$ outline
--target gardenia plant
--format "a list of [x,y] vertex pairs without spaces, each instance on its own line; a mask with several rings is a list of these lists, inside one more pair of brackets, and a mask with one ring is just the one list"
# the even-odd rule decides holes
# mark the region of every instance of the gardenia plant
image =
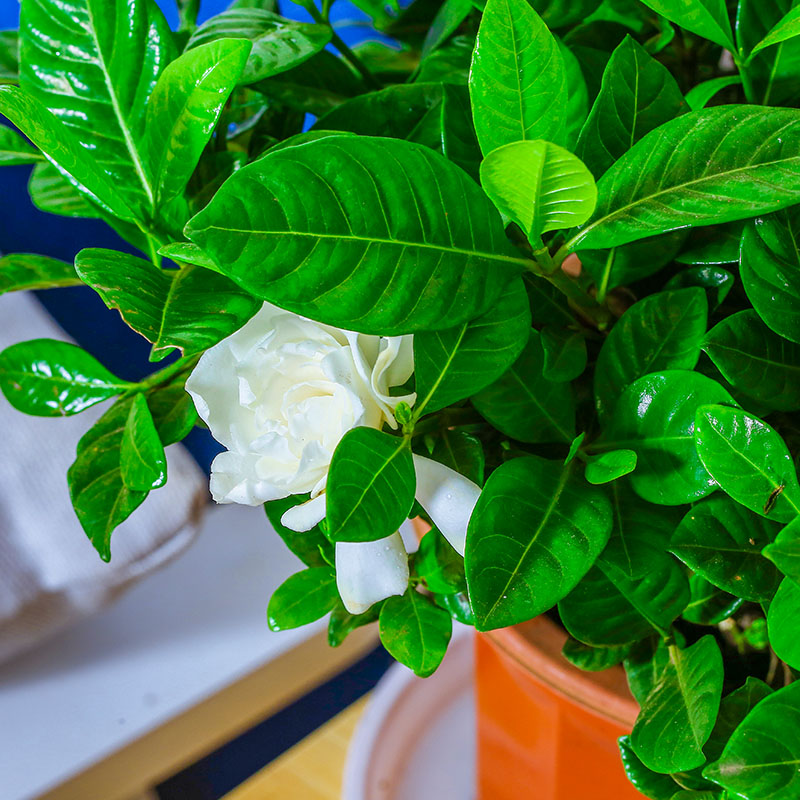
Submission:
[[[270,0],[239,0],[227,11],[197,27],[197,1],[179,1],[181,28],[171,32],[153,0],[22,0],[21,32],[2,34],[0,110],[24,135],[2,128],[0,162],[35,164],[29,188],[34,204],[55,214],[103,218],[131,245],[130,253],[87,248],[70,264],[26,253],[0,260],[0,292],[88,284],[152,345],[152,362],[174,357],[138,384],[116,377],[78,346],[46,340],[19,343],[0,354],[0,388],[25,413],[61,417],[116,398],[81,441],[68,477],[75,513],[102,558],[110,559],[112,531],[167,479],[164,449],[203,421],[225,449],[213,465],[211,489],[217,501],[263,505],[276,531],[307,566],[281,586],[268,604],[273,629],[295,627],[328,615],[331,645],[376,619],[387,650],[422,676],[434,672],[446,651],[453,619],[487,631],[550,613],[571,634],[563,654],[585,670],[624,666],[642,713],[620,749],[629,778],[652,800],[791,800],[800,796],[800,634],[800,490],[795,467],[800,441],[800,109],[800,7],[790,0],[419,0],[404,9],[373,0],[356,0],[394,45],[370,41],[350,50],[331,27],[327,0],[303,24],[281,17]],[[432,526],[410,556],[396,531],[416,515]]]

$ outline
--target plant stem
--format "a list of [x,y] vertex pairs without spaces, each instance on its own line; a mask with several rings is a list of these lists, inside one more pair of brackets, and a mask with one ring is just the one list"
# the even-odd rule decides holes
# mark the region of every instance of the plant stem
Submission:
[[616,254],[616,248],[612,248],[610,251],[605,265],[601,282],[598,288],[597,297],[597,302],[600,304],[604,304],[610,280],[610,276],[613,266]]
[[742,58],[741,53],[734,53],[734,60],[742,80],[742,84],[747,102],[753,104],[758,104],[755,98],[755,92],[751,77],[747,69],[747,60]]
[[199,360],[201,354],[196,354],[191,356],[187,356],[180,358],[172,364],[154,373],[138,383],[134,383],[125,395],[137,392],[142,392],[167,382],[176,375],[193,365]]

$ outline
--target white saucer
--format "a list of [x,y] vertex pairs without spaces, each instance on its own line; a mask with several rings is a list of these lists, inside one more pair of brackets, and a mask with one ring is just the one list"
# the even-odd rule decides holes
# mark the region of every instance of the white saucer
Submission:
[[351,742],[344,771],[343,800],[418,800],[422,796],[439,800],[475,800],[475,767],[476,731],[473,686],[473,632],[471,628],[457,626],[446,657],[437,672],[428,679],[419,679],[408,669],[398,664],[393,665],[377,685]]

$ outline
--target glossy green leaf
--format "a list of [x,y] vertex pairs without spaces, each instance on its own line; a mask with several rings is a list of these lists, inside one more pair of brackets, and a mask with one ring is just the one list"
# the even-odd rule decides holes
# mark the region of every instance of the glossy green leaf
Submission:
[[742,231],[745,225],[741,222],[735,222],[722,225],[696,229],[692,234],[688,248],[679,254],[675,260],[682,264],[704,265],[731,264],[738,263],[740,256]]
[[777,657],[795,669],[800,669],[800,639],[797,634],[797,622],[800,617],[800,585],[788,577],[783,579],[777,592],[769,605],[767,618],[768,624],[769,642]]
[[528,341],[531,321],[528,299],[521,279],[514,279],[505,289],[491,310],[479,318],[445,331],[424,331],[414,336],[414,354],[417,400],[414,411],[418,415],[436,411],[474,394],[500,378],[519,356]]
[[[507,241],[500,218],[486,197],[465,173],[425,147],[400,141],[375,137],[330,137],[269,155],[233,174],[207,207],[188,224],[187,235],[216,261],[229,277],[256,296],[320,321],[350,329],[386,335],[429,329],[446,329],[484,313],[494,304],[506,283],[521,270],[524,261]],[[304,197],[315,196],[315,213],[309,217]],[[445,196],[460,198],[459,210],[442,202]],[[294,184],[304,187],[299,196]]]
[[428,677],[436,670],[445,654],[452,632],[452,621],[449,613],[433,604],[431,600],[423,596],[413,588],[409,588],[404,595],[391,597],[384,604],[380,612],[379,625],[381,642],[393,657],[422,677]]
[[674,560],[667,553],[670,540],[681,518],[679,509],[655,507],[639,498],[629,487],[627,482],[616,481],[609,488],[613,514],[613,525],[611,537],[597,563],[619,570],[627,579],[634,580],[644,577],[657,563]]
[[777,588],[780,578],[777,568],[761,555],[761,550],[774,539],[780,526],[754,514],[722,494],[703,500],[688,511],[672,537],[670,550],[694,571],[716,586],[738,597],[754,601],[769,600]]
[[577,456],[581,448],[586,437],[586,433],[583,432],[574,438],[569,447],[568,453],[564,461],[565,466],[566,465],[570,464]]
[[229,39],[245,39],[252,42],[252,49],[242,72],[234,78],[245,84],[251,84],[278,74],[299,65],[321,51],[330,42],[332,31],[328,26],[289,20],[269,11],[255,8],[228,9],[209,19],[194,31],[186,46],[186,51]]
[[250,50],[250,43],[241,39],[223,39],[190,50],[168,65],[159,78],[147,105],[143,151],[151,174],[156,206],[162,207],[182,193],[197,165],[201,155],[212,134],[226,102],[242,73]]
[[[153,209],[155,190],[143,144],[146,109],[159,76],[175,55],[172,33],[154,0],[139,0],[126,7],[104,0],[25,0],[20,19],[20,85],[61,120],[111,185],[118,198],[140,218]],[[64,53],[69,53],[69,79],[53,79],[64,73]],[[70,168],[53,153],[47,153],[69,172]],[[75,179],[82,182],[80,175],[72,174]]]
[[771,249],[758,231],[770,226],[781,228],[789,235],[800,232],[800,228],[792,216],[783,226],[780,219],[773,218],[759,226],[750,225],[746,227],[742,237],[740,275],[748,298],[759,315],[774,332],[796,343],[800,343],[800,251],[787,249],[778,251]]
[[800,708],[800,682],[795,682],[759,701],[733,733],[720,759],[706,767],[703,772],[705,777],[719,784],[738,797],[748,800],[783,800],[797,796],[800,791],[800,773],[796,767],[800,757],[800,729],[796,724]]
[[580,63],[571,50],[559,38],[559,45],[564,64],[567,87],[567,98],[565,144],[569,152],[574,152],[578,138],[589,113],[589,99],[587,83],[582,71]]
[[723,682],[723,667],[721,654],[714,636],[705,636],[686,650],[675,646],[670,647],[670,659],[658,683],[645,699],[631,735],[631,745],[639,758],[648,768],[660,773],[675,772],[692,769],[706,762],[702,750],[713,729],[719,708]]
[[561,441],[570,443],[575,436],[575,401],[571,384],[548,381],[543,375],[544,357],[540,334],[532,329],[527,345],[515,363],[496,381],[472,397],[472,403],[482,416],[504,434],[519,441],[532,443]]
[[764,549],[763,554],[773,562],[783,574],[800,583],[800,517],[797,517],[783,527],[774,541]]
[[583,373],[587,365],[588,357],[585,338],[581,333],[559,328],[546,327],[540,331],[542,347],[544,354],[543,375],[548,381],[563,382],[572,381]]
[[19,38],[17,30],[5,30],[0,32],[0,83],[14,83],[18,82],[19,76]]
[[185,389],[185,382],[194,365],[190,365],[187,370],[175,376],[172,380],[154,387],[146,392],[148,406],[154,420],[159,439],[165,447],[183,440],[191,431],[199,419],[192,399]]
[[454,34],[474,7],[471,0],[446,0],[441,5],[429,28],[422,45],[421,58],[425,59],[435,50]]
[[281,520],[284,513],[295,506],[307,501],[310,495],[290,495],[285,498],[267,502],[263,505],[270,524],[291,551],[308,567],[322,567],[334,563],[334,546],[322,532],[319,525],[308,531],[297,532],[282,525]]
[[188,242],[177,242],[162,246],[158,251],[158,254],[179,264],[190,264],[202,267],[215,272],[219,272],[219,268],[200,248],[193,244]]
[[115,403],[79,441],[76,459],[67,472],[71,500],[78,519],[91,542],[103,560],[108,562],[111,557],[110,541],[113,532],[144,500],[149,492],[130,489],[122,480],[120,448],[134,398],[130,396]]
[[448,42],[431,53],[424,61],[420,63],[416,75],[416,80],[422,82],[439,82],[467,87],[471,60],[474,47],[475,37],[468,35],[456,35]]
[[587,221],[594,210],[597,200],[597,189],[591,173],[578,158],[565,149],[546,141],[530,139],[506,144],[490,152],[480,165],[481,184],[500,212],[518,224],[534,244],[539,242],[542,234],[555,230],[561,230],[580,225]]
[[0,388],[10,404],[23,413],[39,416],[68,416],[79,413],[96,404],[127,390],[132,385],[116,377],[94,358],[77,345],[49,339],[36,339],[12,345],[0,353]]
[[570,634],[584,643],[596,646],[616,646],[634,643],[655,634],[666,635],[672,623],[682,612],[689,600],[688,582],[679,564],[673,559],[658,560],[648,573],[636,580],[627,579],[620,571],[597,566],[593,567],[570,594],[559,603],[558,609],[562,622]]
[[782,438],[766,423],[740,409],[719,405],[698,408],[694,434],[698,454],[704,466],[723,490],[735,500],[755,512],[772,520],[787,522],[800,513],[800,488],[792,458]]
[[607,542],[611,527],[611,513],[608,501],[602,492],[586,484],[571,465],[560,469],[556,463],[533,456],[509,460],[491,474],[472,514],[467,535],[465,562],[469,592],[478,630],[489,630],[528,620],[550,608],[569,593],[586,573]]
[[635,788],[652,800],[672,800],[679,788],[679,784],[669,775],[654,772],[643,764],[634,751],[630,742],[630,736],[624,736],[619,738],[618,742],[621,758],[626,775]]
[[80,285],[81,282],[76,273],[72,264],[44,256],[20,253],[7,255],[0,258],[0,295],[6,292],[26,290],[35,290]]
[[631,307],[616,324],[607,338],[598,357],[595,373],[595,400],[601,418],[608,418],[622,392],[636,380],[648,374],[670,369],[693,369],[699,358],[702,341],[706,332],[708,303],[704,291],[697,287],[650,295]]
[[632,37],[627,36],[612,55],[604,73],[601,89],[582,131],[575,152],[598,179],[609,167],[647,133],[688,110],[677,83],[668,70],[651,56]]
[[379,615],[383,604],[379,602],[374,604],[365,612],[359,615],[350,614],[340,601],[331,613],[328,628],[328,643],[330,647],[338,647],[343,643],[349,634],[358,628],[378,621]]
[[705,108],[712,99],[720,92],[728,87],[740,85],[742,82],[741,77],[737,75],[731,76],[723,76],[705,81],[693,87],[686,95],[686,101],[692,112]]
[[570,637],[562,648],[562,655],[572,664],[585,671],[603,671],[621,663],[631,650],[629,645],[606,647],[592,647]]
[[94,218],[100,216],[98,210],[92,206],[85,196],[78,191],[51,163],[39,163],[34,169],[29,180],[28,189],[31,200],[36,207],[45,212],[70,217]]
[[482,157],[472,117],[469,94],[465,86],[452,86],[444,85],[441,117],[442,151],[444,155],[468,173],[475,181],[479,183],[479,168]]
[[458,472],[471,480],[479,486],[483,486],[485,461],[483,447],[479,439],[469,433],[459,430],[445,429],[437,439],[430,457]]
[[715,626],[732,616],[742,605],[744,600],[718,588],[699,575],[691,575],[690,583],[691,598],[682,615],[687,621],[700,625],[711,625]]
[[336,584],[335,570],[328,566],[309,568],[291,576],[276,589],[269,601],[267,612],[269,628],[274,631],[280,631],[300,627],[315,621],[334,609],[339,600]]
[[531,5],[536,10],[551,29],[567,26],[583,20],[591,15],[600,4],[601,0],[532,0]]
[[744,219],[800,202],[800,138],[794,134],[800,130],[800,111],[793,109],[766,109],[754,106],[720,106],[683,115],[646,135],[612,166],[598,183],[599,203],[593,217],[568,243],[571,248],[605,249],[683,227],[716,224]]
[[365,542],[381,539],[394,533],[408,516],[413,503],[416,484],[412,456],[407,440],[371,428],[359,427],[348,432],[339,443],[332,459],[326,488],[328,536],[333,541]]
[[764,324],[754,310],[746,310],[734,314],[717,324],[708,334],[703,344],[703,348],[728,382],[744,394],[775,410],[792,411],[800,409],[800,346],[777,335]]
[[671,278],[665,286],[665,290],[673,290],[698,286],[705,290],[708,298],[710,311],[716,310],[724,301],[735,283],[735,279],[731,272],[719,267],[709,266],[695,266],[681,271]]
[[633,383],[620,397],[610,424],[601,441],[602,450],[633,449],[637,454],[637,467],[630,477],[632,487],[644,499],[652,503],[667,505],[678,505],[700,499],[716,489],[717,485],[698,455],[694,439],[695,417],[698,408],[711,402],[734,404],[734,400],[720,384],[698,373],[679,370],[671,370],[642,377]]
[[751,56],[756,54],[767,47],[771,47],[784,41],[800,35],[800,7],[795,6],[782,17],[782,18],[756,46],[751,50]]
[[730,50],[735,50],[733,34],[727,9],[724,0],[642,0],[643,3],[675,24],[699,36],[710,40],[721,46]]
[[120,445],[120,461],[121,475],[124,485],[133,490],[145,491],[163,486],[167,480],[167,465],[166,456],[145,396],[138,392],[133,398]]
[[633,450],[624,450],[610,451],[592,458],[586,466],[585,473],[586,480],[590,483],[595,485],[609,483],[634,471],[637,461],[637,455]]
[[540,139],[562,145],[565,138],[567,92],[565,67],[558,43],[541,18],[525,0],[488,0],[481,21],[470,74],[470,92],[476,131],[482,152],[486,155],[502,145],[529,139]]
[[[640,706],[658,682],[669,661],[669,649],[663,638],[656,638],[651,636],[633,646],[630,655],[625,659],[624,664],[629,687],[632,694]],[[685,638],[676,631],[676,639],[680,647],[685,645]]]
[[43,160],[44,158],[37,148],[33,146],[8,126],[0,125],[0,166],[5,166],[25,164],[34,164]]
[[467,587],[464,571],[464,563],[462,559],[437,529],[432,528],[422,539],[414,558],[414,573],[424,580],[427,588],[432,592],[446,595],[466,592]]

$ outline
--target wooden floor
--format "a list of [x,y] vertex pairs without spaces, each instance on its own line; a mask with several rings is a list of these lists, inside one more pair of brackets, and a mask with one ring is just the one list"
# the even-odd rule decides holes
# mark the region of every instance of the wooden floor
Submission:
[[366,696],[346,709],[328,723],[295,746],[223,798],[223,800],[340,800],[341,794],[343,769],[349,742],[367,700]]

